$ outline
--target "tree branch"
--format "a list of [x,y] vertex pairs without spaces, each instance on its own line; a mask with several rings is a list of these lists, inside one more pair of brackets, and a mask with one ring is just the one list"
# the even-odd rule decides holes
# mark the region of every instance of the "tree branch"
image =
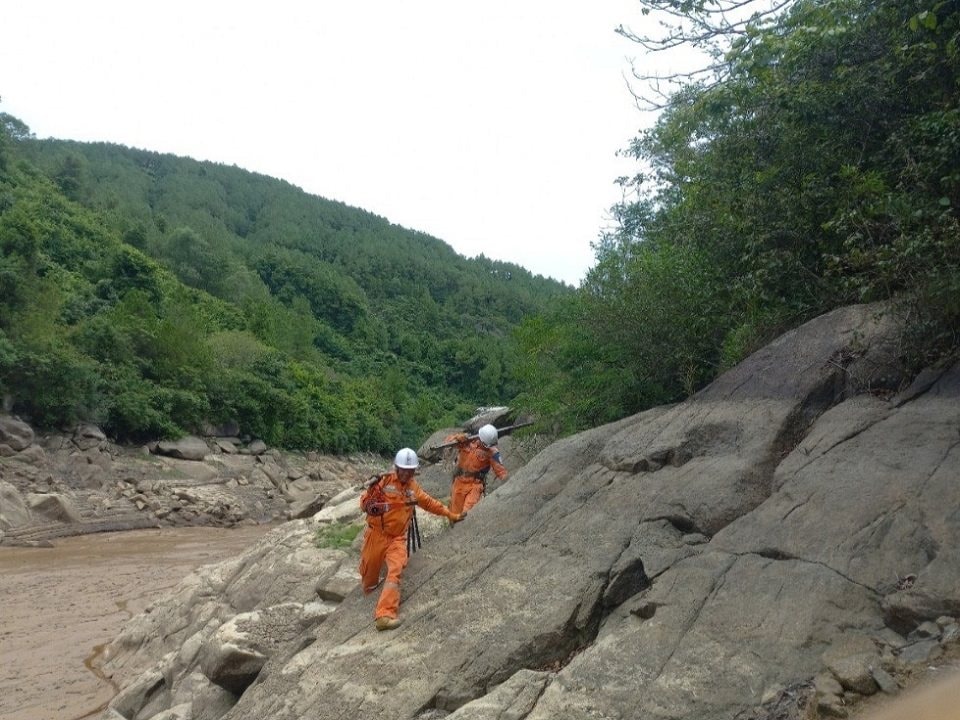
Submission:
[[729,74],[729,64],[724,58],[734,43],[739,41],[739,51],[749,50],[753,42],[750,32],[752,28],[773,23],[795,0],[700,0],[691,6],[687,0],[639,0],[642,14],[659,17],[658,23],[664,32],[659,36],[638,33],[621,24],[614,30],[621,36],[639,45],[649,53],[662,53],[688,46],[706,54],[705,63],[692,70],[664,74],[640,72],[632,62],[631,68],[632,77],[648,87],[644,94],[636,92],[628,81],[628,88],[640,110],[658,110],[670,106],[674,92],[685,84],[702,81],[707,88],[723,83]]

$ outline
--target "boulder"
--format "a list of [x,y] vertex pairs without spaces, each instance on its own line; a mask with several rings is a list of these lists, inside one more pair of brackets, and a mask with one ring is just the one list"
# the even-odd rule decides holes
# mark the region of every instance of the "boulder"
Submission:
[[870,666],[870,672],[872,677],[882,691],[889,695],[896,694],[899,690],[899,686],[895,679],[885,670],[881,667],[877,666]]
[[234,442],[234,439],[230,438],[215,438],[214,441],[216,445],[223,453],[230,454],[236,454],[238,451],[238,442]]
[[326,498],[322,495],[316,495],[311,493],[305,496],[295,497],[290,503],[289,516],[293,519],[300,519],[312,517],[322,510],[324,506]]
[[64,495],[53,493],[47,494],[29,493],[25,498],[32,514],[42,516],[51,520],[67,523],[75,523],[80,521],[81,517],[76,507],[71,499]]
[[201,438],[194,436],[189,436],[173,441],[162,441],[157,444],[157,453],[180,459],[194,461],[201,461],[210,453],[210,449],[206,442]]
[[8,482],[0,480],[0,530],[7,530],[30,523],[31,517],[27,504],[17,489]]
[[221,626],[205,644],[200,653],[200,670],[211,682],[235,694],[240,694],[252,683],[268,659],[282,643],[295,637],[301,628],[300,623],[303,613],[303,605],[296,603],[286,603],[251,612],[236,615]]
[[97,448],[106,443],[107,437],[98,426],[90,424],[80,424],[74,431],[72,439],[74,444],[81,450],[85,451],[90,449]]
[[934,660],[942,654],[942,648],[936,639],[926,639],[920,640],[905,647],[900,651],[897,657],[901,664],[906,666],[929,662]]
[[213,683],[235,694],[240,694],[253,682],[267,660],[267,656],[258,643],[245,629],[252,624],[259,622],[260,617],[258,613],[254,612],[236,616],[221,627],[201,650],[200,668],[203,674]]
[[43,449],[38,445],[34,444],[17,453],[12,455],[12,459],[21,463],[25,463],[37,466],[42,466],[46,460],[46,454]]
[[848,634],[837,637],[831,645],[822,655],[823,662],[844,689],[864,695],[874,694],[878,690],[878,686],[872,674],[872,668],[880,666],[880,657],[873,640],[862,634]]
[[332,499],[318,512],[313,516],[312,521],[317,524],[343,523],[359,520],[363,515],[359,502],[361,489],[350,489]]
[[497,406],[493,407],[485,407],[477,408],[474,416],[464,423],[463,428],[465,432],[474,434],[478,432],[479,428],[486,424],[492,424],[499,427],[510,424],[510,418],[513,413],[510,407],[502,406]]
[[0,444],[8,446],[14,452],[19,452],[24,450],[34,442],[34,433],[31,427],[26,423],[18,419],[8,415],[0,415]]
[[257,439],[249,443],[246,449],[249,454],[257,456],[263,455],[268,449],[266,443],[261,440]]

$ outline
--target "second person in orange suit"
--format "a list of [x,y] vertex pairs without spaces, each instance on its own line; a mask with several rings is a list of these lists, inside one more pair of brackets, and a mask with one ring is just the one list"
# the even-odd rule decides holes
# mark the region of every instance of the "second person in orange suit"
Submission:
[[488,423],[480,428],[476,437],[472,439],[464,433],[457,433],[448,437],[445,442],[457,442],[457,461],[451,493],[450,510],[455,513],[467,512],[475,506],[485,494],[487,473],[492,470],[499,480],[506,480],[509,471],[501,464],[500,452],[496,446],[498,439],[497,429]]
[[431,513],[445,517],[454,523],[460,521],[466,514],[448,510],[442,503],[425,492],[413,477],[420,462],[415,451],[404,447],[396,454],[394,471],[379,476],[367,488],[360,498],[361,507],[367,515],[367,525],[362,546],[359,570],[364,595],[373,592],[379,585],[382,568],[386,564],[386,575],[374,614],[376,629],[389,630],[399,627],[400,584],[402,572],[408,562],[407,533],[416,505]]

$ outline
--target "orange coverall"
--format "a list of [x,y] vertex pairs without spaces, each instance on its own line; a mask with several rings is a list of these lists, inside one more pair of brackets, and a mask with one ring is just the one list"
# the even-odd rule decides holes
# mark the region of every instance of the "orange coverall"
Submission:
[[451,495],[450,510],[455,513],[467,512],[479,502],[485,490],[485,475],[492,469],[498,479],[503,480],[507,479],[508,471],[500,462],[500,452],[496,446],[486,447],[479,438],[469,439],[464,433],[457,433],[446,438],[445,442],[457,441],[458,454]]
[[407,532],[416,504],[431,513],[453,520],[459,519],[459,515],[449,510],[438,500],[429,495],[412,476],[405,483],[395,471],[383,475],[364,492],[360,499],[361,506],[367,514],[367,526],[364,537],[359,567],[364,595],[373,592],[379,583],[382,566],[386,563],[387,569],[385,581],[374,614],[375,618],[385,617],[397,618],[400,604],[400,584],[402,572],[408,562],[407,545]]

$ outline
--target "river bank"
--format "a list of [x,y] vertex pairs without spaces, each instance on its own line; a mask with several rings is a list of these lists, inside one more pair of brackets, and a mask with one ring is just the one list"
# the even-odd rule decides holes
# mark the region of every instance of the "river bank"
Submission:
[[35,720],[40,717],[73,720],[94,716],[116,692],[114,686],[90,669],[102,646],[114,638],[126,620],[140,612],[197,567],[236,555],[276,526],[264,524],[230,528],[192,527],[153,529],[79,536],[57,540],[52,548],[0,547],[0,687],[0,720]]

